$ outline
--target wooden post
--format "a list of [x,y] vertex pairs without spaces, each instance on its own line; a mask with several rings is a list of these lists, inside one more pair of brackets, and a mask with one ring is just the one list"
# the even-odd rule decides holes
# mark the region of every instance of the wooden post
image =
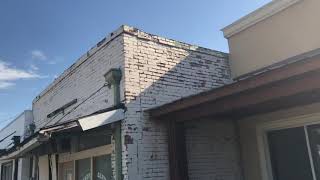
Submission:
[[19,162],[19,158],[15,159],[14,160],[14,175],[13,179],[16,180],[18,180],[18,170]]
[[172,180],[188,180],[187,157],[186,154],[186,148],[184,132],[184,127],[183,123],[177,123],[177,122],[173,120],[173,121],[169,120],[168,123],[168,140],[169,158],[170,178]]
[[115,142],[115,163],[116,169],[115,167],[116,173],[116,180],[122,180],[122,149],[121,132],[121,122],[119,122],[115,124],[114,134]]

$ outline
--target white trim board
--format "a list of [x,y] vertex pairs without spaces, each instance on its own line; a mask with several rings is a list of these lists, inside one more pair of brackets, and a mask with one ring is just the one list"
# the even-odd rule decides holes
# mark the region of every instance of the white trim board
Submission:
[[59,154],[59,158],[58,162],[61,163],[73,161],[81,159],[89,158],[104,155],[111,154],[112,152],[112,145],[110,144],[108,145],[106,145],[90,149],[78,152],[72,153],[65,153]]
[[253,25],[270,17],[280,12],[302,0],[273,0],[273,1],[245,16],[231,24],[222,29],[225,38],[228,38],[248,28]]

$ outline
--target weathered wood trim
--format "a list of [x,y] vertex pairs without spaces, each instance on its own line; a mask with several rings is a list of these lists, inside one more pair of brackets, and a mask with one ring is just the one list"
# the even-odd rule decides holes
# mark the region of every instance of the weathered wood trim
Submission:
[[[235,96],[241,93],[248,92],[258,88],[263,88],[278,82],[284,82],[291,79],[296,78],[300,78],[304,76],[308,73],[320,70],[320,54],[310,58],[306,57],[305,56],[305,60],[300,61],[284,66],[280,68],[274,69],[256,76],[233,83],[222,87],[211,90],[207,92],[201,93],[197,95],[182,99],[166,105],[153,109],[149,110],[151,116],[157,119],[161,118],[161,116],[164,116],[177,112],[201,105],[205,105],[209,103],[217,102],[224,98]],[[290,95],[290,91],[284,91],[283,96],[287,96]],[[220,102],[220,106],[225,106],[224,104]]]
[[101,146],[99,147],[86,150],[75,153],[65,153],[59,154],[59,163],[62,163],[76,160],[83,159],[91,157],[101,156],[102,155],[111,154],[112,152],[112,146],[111,144],[109,145]]

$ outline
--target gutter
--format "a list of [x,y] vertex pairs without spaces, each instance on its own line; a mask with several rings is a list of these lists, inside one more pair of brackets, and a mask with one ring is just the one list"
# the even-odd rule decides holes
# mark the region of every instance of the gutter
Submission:
[[15,159],[24,155],[28,152],[34,149],[39,146],[43,143],[48,141],[49,139],[49,137],[38,133],[34,136],[30,137],[25,140],[18,146],[14,147],[10,149],[7,155],[4,155],[0,157],[0,161],[2,160]]
[[[78,119],[59,124],[53,126],[49,126],[41,129],[33,135],[27,138],[19,144],[14,146],[7,151],[2,155],[0,155],[0,160],[14,159],[23,156],[30,151],[38,147],[49,140],[51,138],[51,134],[54,133],[70,129],[79,128],[80,131],[85,131],[112,123],[116,123],[115,130],[115,138],[117,139],[121,138],[121,127],[117,127],[121,124],[117,122],[124,119],[124,104],[119,104],[119,105],[101,110],[98,111],[87,116],[82,117]],[[115,145],[120,153],[121,151],[121,142],[120,145]]]
[[[115,166],[116,175],[115,179],[117,180],[121,180],[123,179],[122,168],[122,147],[121,128],[121,120],[120,122],[114,123],[114,127],[113,134],[115,142],[115,161],[116,159]],[[120,95],[120,84],[122,76],[122,73],[120,69],[111,69],[104,75],[105,79],[108,84],[108,87],[113,89],[114,101],[114,106],[118,106],[121,104]]]

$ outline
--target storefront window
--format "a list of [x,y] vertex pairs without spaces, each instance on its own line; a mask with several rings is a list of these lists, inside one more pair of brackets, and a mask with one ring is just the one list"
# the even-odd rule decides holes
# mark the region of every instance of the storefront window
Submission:
[[317,179],[317,180],[320,179],[320,125],[310,125],[312,126],[308,126],[308,136],[309,134],[310,147],[312,155],[314,167],[315,175]]
[[73,162],[71,161],[72,162],[61,163],[60,166],[61,171],[60,178],[62,180],[73,180]]
[[112,174],[111,159],[112,145],[105,145],[107,146],[102,146],[83,151],[81,151],[74,153],[63,153],[59,155],[59,170],[58,168],[59,176],[59,180],[113,180]]
[[88,159],[77,160],[76,163],[77,168],[76,169],[77,177],[76,175],[77,179],[78,180],[91,180],[91,158],[86,158]]
[[109,155],[102,155],[104,156],[99,156],[94,158],[93,160],[94,166],[94,179],[97,180],[111,180],[112,175],[111,166],[111,156]]
[[6,163],[2,165],[1,170],[1,180],[12,180],[13,166],[11,161],[10,163]]

